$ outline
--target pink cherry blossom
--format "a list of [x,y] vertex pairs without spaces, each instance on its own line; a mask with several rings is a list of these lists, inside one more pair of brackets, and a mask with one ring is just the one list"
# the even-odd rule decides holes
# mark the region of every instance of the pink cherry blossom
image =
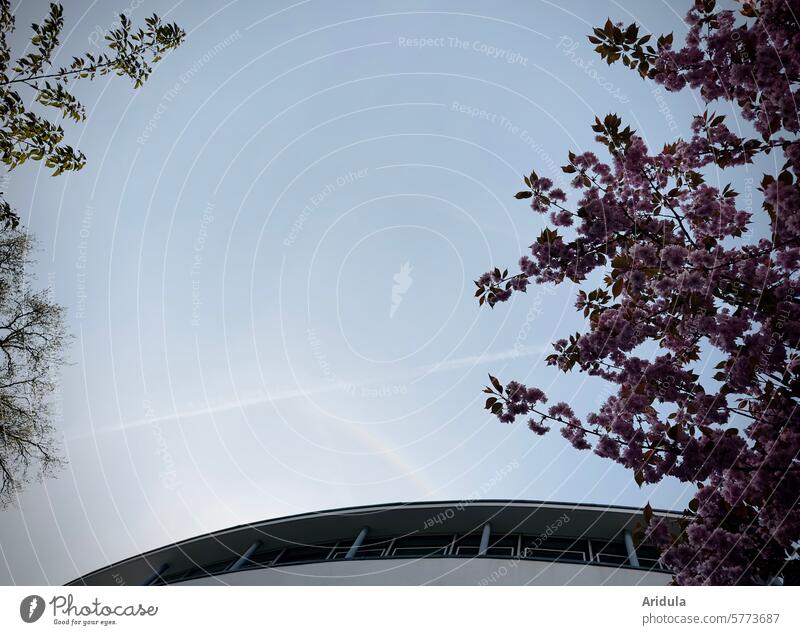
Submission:
[[[723,117],[710,110],[691,120],[691,136],[654,151],[615,114],[596,119],[592,127],[608,159],[589,152],[569,155],[563,171],[571,176],[572,197],[533,173],[517,198],[531,198],[532,207],[552,222],[533,242],[514,275],[496,269],[476,280],[479,301],[493,307],[532,283],[574,283],[581,287],[575,307],[589,320],[585,331],[556,341],[547,362],[565,372],[584,372],[617,386],[597,410],[579,417],[568,403],[557,403],[545,409],[546,396],[540,389],[492,378],[486,407],[507,424],[524,415],[532,432],[545,435],[553,423],[576,449],[588,449],[631,470],[639,486],[669,477],[696,485],[697,491],[678,525],[653,517],[643,538],[658,547],[677,584],[756,584],[784,575],[800,536],[800,413],[800,140],[800,27],[800,0],[746,0],[738,13],[717,9],[714,0],[697,0],[687,14],[689,30],[683,47],[673,48],[673,36],[661,36],[653,46],[634,24],[624,28],[609,21],[589,38],[609,64],[619,60],[672,92],[690,86],[707,102],[730,102],[758,133],[749,138],[731,132]],[[777,169],[759,180],[762,210],[745,210],[726,170],[767,154]],[[745,239],[754,214],[762,214],[770,230],[767,238]],[[657,343],[659,353],[646,359],[635,352],[644,343]],[[586,288],[591,274],[600,272],[603,282],[599,288]]]

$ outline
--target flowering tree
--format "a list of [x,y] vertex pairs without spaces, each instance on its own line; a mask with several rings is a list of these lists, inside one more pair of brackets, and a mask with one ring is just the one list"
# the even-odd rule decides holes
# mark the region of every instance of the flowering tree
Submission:
[[[545,407],[546,395],[537,388],[491,378],[486,408],[507,424],[524,415],[532,432],[542,435],[555,424],[576,449],[589,449],[630,469],[639,486],[671,476],[698,487],[680,523],[671,527],[645,507],[646,528],[639,537],[658,546],[677,584],[761,584],[785,573],[800,538],[800,418],[797,410],[800,399],[800,129],[800,0],[746,0],[737,12],[716,9],[714,0],[698,0],[687,14],[688,33],[684,47],[675,50],[672,35],[660,36],[655,44],[634,25],[606,23],[588,38],[609,65],[619,61],[670,91],[695,88],[706,102],[729,100],[753,132],[742,137],[727,125],[725,116],[707,112],[692,119],[690,138],[677,140],[655,153],[614,114],[594,121],[593,129],[610,158],[605,162],[591,152],[571,153],[563,171],[573,176],[574,202],[549,179],[531,173],[517,199],[528,199],[534,212],[548,215],[549,224],[519,262],[519,274],[494,269],[476,280],[478,301],[493,306],[533,282],[558,284],[569,280],[582,286],[575,305],[587,319],[587,330],[556,341],[547,362],[565,372],[578,370],[614,383],[619,388],[594,412],[580,418],[566,402]],[[746,235],[752,214],[740,208],[732,184],[718,187],[708,181],[725,182],[725,170],[771,153],[776,170],[759,181],[768,233],[755,242]],[[713,377],[703,371],[708,360],[718,361]],[[588,288],[589,278],[603,281],[599,288]]]

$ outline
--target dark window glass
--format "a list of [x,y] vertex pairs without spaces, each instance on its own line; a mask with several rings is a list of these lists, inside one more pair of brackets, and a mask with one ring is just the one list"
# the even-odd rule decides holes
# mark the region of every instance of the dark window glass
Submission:
[[236,562],[239,558],[234,558],[225,560],[202,567],[198,567],[199,571],[209,575],[212,575],[221,573]]
[[562,538],[537,536],[523,536],[520,556],[524,558],[535,558],[566,562],[584,562],[588,560],[588,541],[581,539]]
[[314,545],[298,546],[287,548],[278,558],[275,564],[285,564],[318,561],[327,559],[334,545],[328,544],[326,545]]
[[164,575],[164,582],[171,583],[189,579],[211,575],[215,575],[223,572],[236,561],[236,558],[223,560],[203,566],[194,566],[190,568],[172,575]]
[[494,557],[513,557],[516,555],[518,543],[518,539],[517,535],[508,535],[492,542],[491,540],[486,555]]
[[481,534],[470,534],[457,537],[453,550],[453,555],[470,557],[478,555],[481,537]]
[[452,535],[434,535],[432,536],[410,536],[397,539],[394,544],[391,555],[398,557],[421,557],[442,555],[446,555],[452,542]]
[[636,549],[640,567],[651,570],[664,570],[663,566],[659,563],[660,552],[656,547],[640,545]]
[[264,549],[255,553],[242,565],[241,569],[256,568],[270,566],[278,555],[282,552],[282,549]]
[[594,559],[601,564],[610,564],[623,565],[630,564],[628,560],[628,551],[625,547],[625,543],[618,541],[605,542],[597,540],[592,540],[592,549],[594,552]]
[[[364,541],[357,551],[354,557],[356,559],[363,559],[384,557],[388,548],[391,543],[392,538],[381,537],[379,538],[369,538]],[[344,559],[352,544],[353,540],[348,541],[340,541],[332,556],[332,559]]]
[[393,538],[389,537],[379,537],[375,538],[367,538],[356,553],[355,558],[376,558],[388,555],[388,550],[392,542]]
[[188,570],[183,571],[173,575],[165,575],[160,579],[155,581],[152,586],[155,586],[177,582],[198,575],[201,571],[195,567]]
[[[378,547],[366,547],[362,545],[358,550],[354,556],[354,559],[364,559],[379,558],[385,556],[386,549]],[[337,548],[332,555],[332,559],[345,559],[350,547],[345,548]]]

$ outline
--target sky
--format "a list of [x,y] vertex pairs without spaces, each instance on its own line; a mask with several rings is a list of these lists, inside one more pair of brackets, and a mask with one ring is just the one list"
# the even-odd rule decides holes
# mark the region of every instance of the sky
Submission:
[[[655,148],[687,132],[690,115],[704,109],[693,93],[665,94],[621,65],[602,66],[584,36],[607,19],[639,22],[644,32],[685,34],[683,3],[589,0],[579,2],[379,1],[67,1],[59,63],[85,51],[97,53],[121,11],[137,25],[154,12],[186,29],[186,43],[159,63],[149,81],[136,91],[125,78],[105,77],[73,87],[88,111],[85,123],[64,123],[68,141],[87,154],[85,169],[53,178],[42,165],[28,164],[8,175],[7,196],[38,241],[36,277],[65,308],[72,339],[54,400],[55,426],[68,465],[55,478],[33,483],[0,516],[0,584],[56,584],[149,549],[228,526],[313,510],[401,501],[524,499],[684,509],[690,491],[673,480],[638,488],[628,470],[569,445],[557,432],[535,437],[523,423],[503,425],[483,409],[486,373],[540,387],[584,416],[611,394],[604,382],[577,374],[565,375],[544,364],[552,340],[587,328],[574,306],[576,286],[536,287],[491,311],[475,302],[473,280],[493,266],[512,268],[545,223],[514,195],[531,169],[560,183],[567,151],[597,150],[590,127],[595,116],[615,111]],[[16,0],[15,51],[23,52],[30,24],[46,15],[46,1]]]

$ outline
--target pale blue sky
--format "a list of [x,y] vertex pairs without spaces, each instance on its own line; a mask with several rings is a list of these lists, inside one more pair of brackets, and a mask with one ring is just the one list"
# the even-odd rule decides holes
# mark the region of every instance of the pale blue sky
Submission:
[[[594,116],[616,111],[657,147],[683,130],[698,106],[692,94],[659,95],[623,66],[602,67],[583,36],[608,15],[681,37],[683,3],[574,1],[567,10],[548,2],[154,2],[69,2],[65,2],[66,36],[59,60],[89,49],[122,9],[137,23],[154,11],[178,22],[188,31],[187,43],[161,63],[146,86],[134,92],[124,78],[105,78],[75,88],[88,109],[84,125],[67,127],[69,137],[89,158],[85,170],[53,179],[37,164],[11,173],[8,195],[40,242],[38,277],[68,309],[72,363],[62,374],[56,419],[70,465],[57,479],[30,486],[14,508],[0,513],[0,582],[57,583],[138,552],[229,525],[317,509],[403,500],[521,498],[682,508],[689,498],[675,482],[638,489],[628,471],[570,446],[558,433],[536,438],[524,425],[503,426],[482,409],[486,372],[539,386],[583,415],[608,396],[603,384],[578,375],[564,376],[543,364],[551,339],[584,328],[573,307],[575,288],[535,288],[493,311],[477,308],[472,280],[492,265],[513,266],[544,224],[514,195],[529,169],[558,179],[567,150],[596,149],[589,126]],[[45,14],[45,1],[24,0],[16,41],[27,35],[26,25]],[[423,49],[412,40],[431,39]]]

